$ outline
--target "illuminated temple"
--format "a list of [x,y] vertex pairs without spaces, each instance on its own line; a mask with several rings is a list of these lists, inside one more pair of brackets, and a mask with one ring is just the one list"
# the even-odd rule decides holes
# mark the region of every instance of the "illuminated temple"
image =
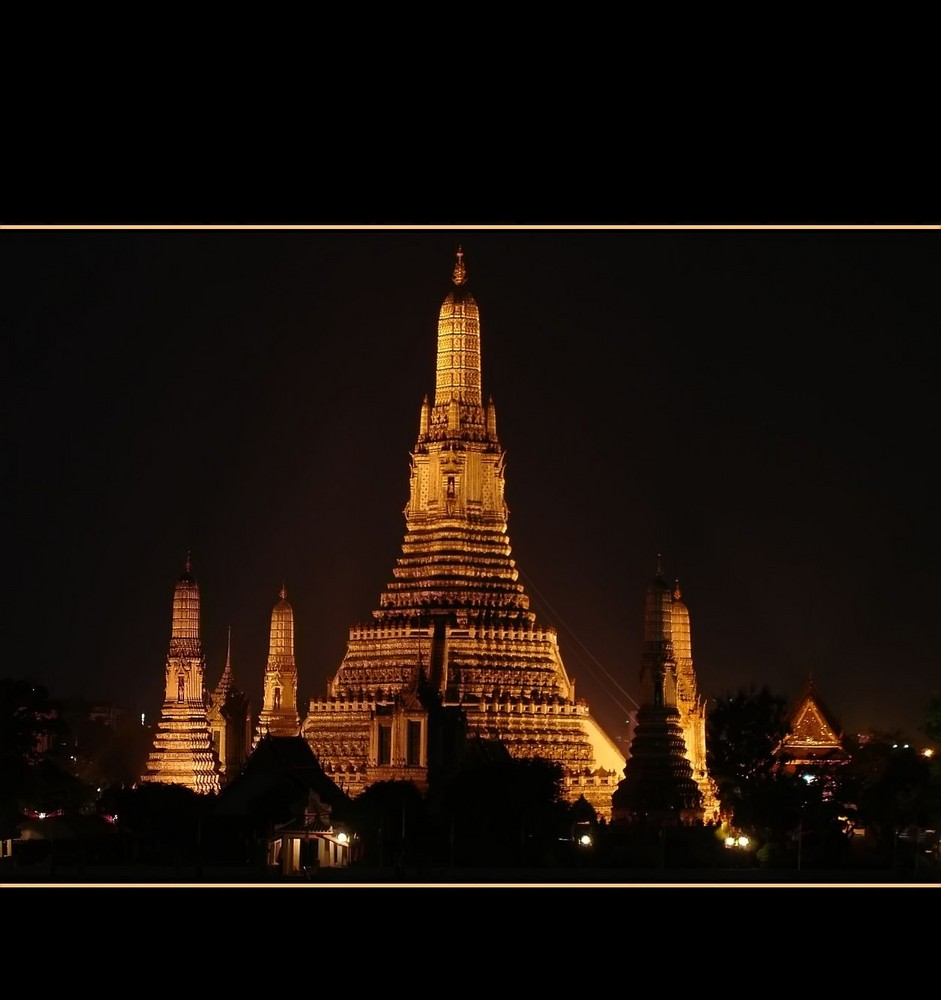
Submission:
[[468,286],[463,254],[459,248],[452,274],[453,285],[439,311],[434,402],[425,397],[421,407],[417,439],[411,455],[410,496],[404,511],[406,527],[402,550],[370,624],[351,627],[346,653],[323,698],[312,699],[301,730],[326,772],[352,796],[379,780],[410,780],[424,790],[442,752],[466,740],[500,741],[514,757],[542,757],[558,763],[563,768],[565,795],[573,802],[583,795],[601,817],[610,818],[611,796],[624,768],[624,755],[593,719],[587,704],[578,698],[563,663],[555,628],[537,622],[512,557],[504,492],[504,452],[498,437],[494,402],[482,402],[480,312]]
[[253,742],[253,749],[265,735],[278,736],[298,736],[300,728],[300,721],[297,710],[297,671],[294,648],[294,625],[293,608],[286,599],[286,589],[282,586],[278,600],[272,611],[270,628],[269,651],[264,677],[263,690],[263,702]]
[[689,614],[677,582],[672,587],[665,581],[659,562],[655,577],[646,587],[640,680],[642,695],[624,774],[612,801],[614,822],[693,823],[718,821],[719,803],[716,785],[707,770],[705,734],[705,699],[698,693],[693,662]]
[[208,714],[211,704],[205,685],[205,663],[200,634],[200,594],[198,584],[192,574],[191,560],[187,557],[184,572],[178,579],[174,590],[170,642],[165,668],[165,693],[160,716],[142,782],[179,784],[199,793],[217,792],[220,787],[219,753],[213,743]]
[[512,554],[505,497],[505,454],[498,437],[494,403],[483,398],[479,309],[468,287],[463,252],[459,249],[438,319],[435,394],[422,402],[411,463],[402,548],[369,623],[350,627],[345,654],[323,697],[312,698],[305,713],[298,704],[298,674],[294,648],[294,613],[283,586],[271,613],[269,652],[263,675],[263,700],[253,731],[249,702],[235,684],[231,666],[231,632],[225,668],[213,694],[207,692],[199,627],[199,591],[189,560],[175,587],[164,702],[143,781],[183,784],[200,793],[215,792],[230,781],[265,737],[304,737],[326,775],[352,798],[379,781],[409,780],[423,792],[470,747],[501,746],[516,758],[543,758],[561,765],[566,800],[585,799],[605,821],[655,816],[689,822],[718,818],[718,796],[706,767],[705,702],[697,691],[687,610],[678,585],[668,586],[659,567],[646,592],[640,679],[642,694],[628,759],[595,720],[565,669],[555,628],[537,621]]

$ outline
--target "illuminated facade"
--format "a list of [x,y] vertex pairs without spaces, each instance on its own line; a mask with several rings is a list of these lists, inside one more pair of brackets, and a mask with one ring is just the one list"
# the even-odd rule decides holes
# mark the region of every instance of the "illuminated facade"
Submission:
[[840,765],[848,762],[850,755],[844,750],[842,728],[830,710],[824,705],[812,677],[808,677],[796,701],[789,721],[790,731],[776,751],[786,771],[792,771],[818,768],[828,765]]
[[410,496],[404,511],[406,528],[402,550],[369,625],[351,627],[346,653],[323,698],[312,699],[301,730],[326,772],[352,796],[379,780],[407,779],[424,788],[440,744],[462,736],[501,741],[514,757],[544,757],[563,766],[566,796],[573,802],[583,794],[601,816],[610,817],[612,795],[624,765],[624,755],[595,722],[586,703],[579,699],[564,667],[555,630],[537,622],[511,553],[504,488],[504,452],[498,438],[493,400],[482,402],[480,312],[468,286],[463,254],[459,248],[452,274],[453,286],[439,310],[434,403],[426,396],[421,407],[417,440],[411,455]]
[[688,610],[682,601],[678,584],[669,587],[658,564],[655,579],[646,587],[644,611],[644,640],[640,677],[642,696],[623,779],[613,797],[613,819],[617,822],[697,823],[719,820],[719,806],[716,785],[707,772],[705,740],[705,701],[698,695],[693,664]]
[[286,589],[282,586],[279,597],[271,613],[269,651],[264,678],[263,706],[257,724],[253,747],[266,735],[277,736],[298,736],[300,732],[300,720],[297,709],[297,671],[294,648],[294,623],[293,608],[286,599]]
[[187,557],[184,573],[178,578],[174,592],[170,642],[165,671],[165,695],[152,749],[141,782],[180,784],[202,794],[218,792],[220,787],[220,767],[214,746],[207,715],[211,702],[205,686],[205,665],[200,636],[200,589],[191,571],[191,560]]

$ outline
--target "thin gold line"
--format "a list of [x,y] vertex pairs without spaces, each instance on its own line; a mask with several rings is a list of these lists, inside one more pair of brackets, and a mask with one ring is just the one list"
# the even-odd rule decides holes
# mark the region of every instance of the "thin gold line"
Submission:
[[941,230],[941,224],[692,224],[541,224],[537,225],[477,224],[386,224],[380,225],[328,224],[73,224],[0,224],[0,231],[28,230],[87,231],[99,230],[116,231],[164,230],[275,231],[407,231],[426,230],[430,231],[477,230],[491,231],[506,230],[557,231],[690,231],[793,230],[797,231],[846,230],[856,231]]

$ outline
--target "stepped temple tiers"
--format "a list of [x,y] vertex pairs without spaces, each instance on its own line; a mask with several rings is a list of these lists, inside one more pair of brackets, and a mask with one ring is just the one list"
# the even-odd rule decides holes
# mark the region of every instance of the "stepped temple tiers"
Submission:
[[199,591],[188,560],[175,589],[163,708],[143,781],[177,782],[201,792],[215,792],[232,778],[264,737],[304,737],[325,773],[352,798],[378,781],[409,780],[422,790],[456,763],[468,746],[502,745],[514,758],[544,758],[561,765],[565,797],[573,803],[583,797],[606,820],[628,819],[659,810],[687,821],[717,817],[716,789],[706,770],[704,701],[696,691],[688,613],[677,585],[668,586],[660,571],[647,589],[640,705],[628,761],[613,739],[602,730],[566,672],[555,628],[537,620],[512,554],[505,497],[505,453],[498,437],[495,404],[483,395],[480,315],[469,285],[462,249],[457,250],[450,287],[439,309],[434,399],[423,398],[411,460],[402,548],[369,623],[350,627],[345,655],[323,694],[299,705],[294,643],[294,612],[283,586],[271,614],[269,654],[263,670],[263,700],[253,733],[248,703],[231,676],[231,640],[225,670],[213,695],[207,693],[199,627]]
[[217,792],[220,787],[220,763],[210,729],[208,714],[211,704],[205,684],[205,665],[200,634],[200,591],[192,572],[191,559],[187,556],[184,572],[177,580],[173,600],[170,643],[165,668],[165,694],[152,749],[141,781],[183,785],[199,793]]
[[543,757],[562,765],[566,796],[574,802],[583,794],[601,816],[610,817],[611,796],[624,768],[624,755],[592,717],[588,704],[578,699],[563,662],[555,629],[536,620],[511,553],[504,489],[504,451],[498,438],[494,401],[483,402],[479,307],[469,289],[463,254],[459,248],[452,274],[452,285],[439,310],[434,401],[423,399],[417,437],[411,456],[410,494],[405,510],[405,537],[390,581],[380,596],[371,624],[351,628],[345,655],[323,698],[312,698],[301,730],[326,772],[352,796],[377,781],[406,779],[425,789],[430,769],[446,765],[450,749],[472,739],[501,741],[514,757]]

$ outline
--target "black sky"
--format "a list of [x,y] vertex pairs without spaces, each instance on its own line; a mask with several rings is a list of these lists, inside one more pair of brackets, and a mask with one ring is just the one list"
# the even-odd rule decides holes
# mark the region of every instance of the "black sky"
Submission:
[[493,396],[506,467],[512,550],[540,621],[558,627],[565,666],[601,723],[617,737],[638,689],[643,593],[658,564],[680,583],[690,616],[699,689],[709,698],[756,684],[793,699],[809,674],[847,731],[919,729],[930,693],[941,689],[936,618],[940,602],[937,485],[941,230],[500,230],[456,227],[430,230],[8,230],[0,232],[8,446],[10,611],[4,675],[39,679],[53,695],[109,699],[152,714],[160,708],[173,587],[189,550],[201,589],[208,683],[214,686],[223,668],[230,624],[235,678],[259,706],[271,610],[283,581],[294,609],[301,704],[321,695],[342,658],[350,625],[369,621],[401,548],[409,466],[423,395],[434,396],[436,321],[460,243],[481,317],[484,394]]

